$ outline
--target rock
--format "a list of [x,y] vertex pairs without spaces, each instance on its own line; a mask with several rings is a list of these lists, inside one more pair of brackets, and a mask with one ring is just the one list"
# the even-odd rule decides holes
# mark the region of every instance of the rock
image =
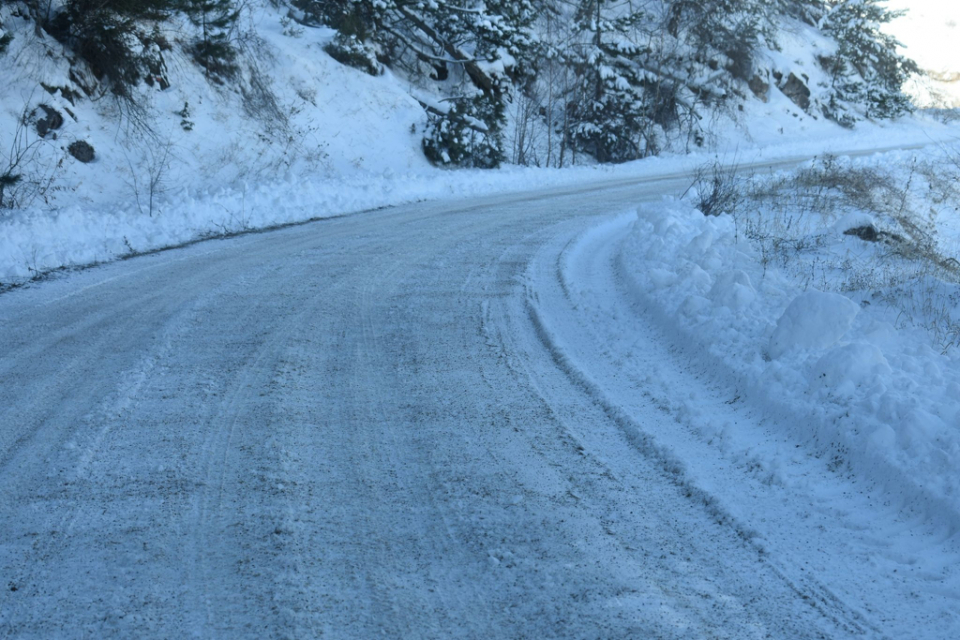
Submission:
[[855,236],[865,241],[872,242],[877,242],[879,239],[878,231],[871,225],[866,225],[845,230],[842,234],[846,235]]
[[769,83],[758,75],[754,75],[748,82],[749,87],[756,97],[765,103],[768,102]]
[[867,242],[884,242],[891,245],[897,245],[905,243],[905,239],[902,235],[885,231],[878,230],[872,225],[864,225],[845,230],[842,234],[856,237]]
[[45,138],[49,132],[60,129],[64,123],[64,118],[57,110],[45,104],[41,104],[34,112],[35,115],[39,111],[43,111],[43,117],[38,117],[36,121],[36,127],[38,135]]
[[808,109],[810,105],[810,99],[811,93],[805,82],[795,75],[791,73],[786,80],[779,87],[780,91],[785,95],[799,107],[804,110]]
[[75,106],[81,97],[80,93],[67,86],[60,86],[50,85],[40,82],[41,86],[52,96],[56,96],[58,93],[71,104]]
[[70,144],[67,150],[74,158],[83,163],[91,163],[95,158],[95,150],[87,141],[77,140]]
[[99,82],[92,72],[80,66],[71,66],[68,76],[70,81],[76,86],[83,90],[88,97],[94,97],[98,92]]

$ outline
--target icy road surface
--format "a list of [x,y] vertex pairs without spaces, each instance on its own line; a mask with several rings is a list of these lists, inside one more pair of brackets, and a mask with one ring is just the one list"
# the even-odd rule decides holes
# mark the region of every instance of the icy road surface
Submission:
[[808,481],[779,487],[700,441],[663,394],[697,398],[698,415],[764,427],[762,414],[733,399],[736,391],[698,371],[696,356],[671,343],[622,291],[614,255],[631,217],[612,215],[687,186],[688,178],[546,194],[500,196],[469,203],[430,203],[362,214],[170,251],[69,275],[0,296],[0,637],[29,638],[370,638],[684,638],[957,637],[956,593],[943,587],[943,567],[958,566],[949,533],[903,517],[883,498],[800,451],[790,474]]

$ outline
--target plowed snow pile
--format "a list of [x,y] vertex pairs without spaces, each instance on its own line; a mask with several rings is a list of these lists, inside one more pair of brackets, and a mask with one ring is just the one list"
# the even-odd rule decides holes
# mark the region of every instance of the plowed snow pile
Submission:
[[[957,263],[958,248],[949,215],[955,205],[929,200],[938,180],[908,170],[900,172],[903,202],[885,202],[882,215],[845,204],[816,211],[807,204],[809,193],[795,186],[803,181],[770,176],[759,181],[771,192],[793,185],[775,207],[769,197],[754,210],[745,205],[735,215],[705,216],[688,201],[672,200],[642,208],[622,250],[621,263],[635,294],[686,342],[703,348],[721,375],[736,380],[741,393],[764,405],[795,440],[831,461],[831,467],[881,483],[905,504],[922,510],[929,516],[960,525],[960,365]],[[878,176],[885,163],[903,168],[911,159],[896,157],[843,165],[857,176]],[[920,201],[929,204],[927,225],[907,213]],[[826,184],[821,195],[842,201],[838,188]]]

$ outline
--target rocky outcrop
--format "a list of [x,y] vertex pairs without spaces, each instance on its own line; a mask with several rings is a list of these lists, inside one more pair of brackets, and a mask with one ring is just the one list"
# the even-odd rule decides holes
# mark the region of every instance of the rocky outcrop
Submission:
[[802,79],[792,72],[785,80],[779,80],[778,89],[800,108],[805,111],[810,107],[811,101],[811,92],[806,83],[806,76]]

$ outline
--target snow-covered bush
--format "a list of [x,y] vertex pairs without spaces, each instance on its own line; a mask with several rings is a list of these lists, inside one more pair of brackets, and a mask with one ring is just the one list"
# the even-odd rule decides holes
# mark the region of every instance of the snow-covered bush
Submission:
[[334,39],[324,47],[324,51],[340,63],[362,70],[372,76],[380,76],[383,72],[383,67],[378,61],[371,45],[362,43],[356,36],[338,32]]
[[881,30],[883,25],[900,16],[902,12],[890,11],[882,4],[883,0],[830,0],[830,11],[820,21],[821,29],[836,40],[838,47],[835,55],[824,58],[823,65],[833,78],[834,102],[831,106],[838,118],[850,118],[837,103],[849,101],[866,107],[866,116],[872,118],[893,118],[911,110],[911,103],[901,89],[911,74],[920,73],[917,64],[898,52],[899,41]]
[[469,99],[463,99],[454,103],[446,113],[434,111],[429,114],[428,127],[423,139],[423,149],[427,158],[437,165],[462,167],[495,168],[503,161],[501,131],[504,113],[499,103],[480,95]]
[[736,214],[745,196],[743,180],[738,174],[736,165],[726,166],[719,162],[702,166],[695,173],[691,189],[696,208],[706,216],[716,216],[724,214]]

